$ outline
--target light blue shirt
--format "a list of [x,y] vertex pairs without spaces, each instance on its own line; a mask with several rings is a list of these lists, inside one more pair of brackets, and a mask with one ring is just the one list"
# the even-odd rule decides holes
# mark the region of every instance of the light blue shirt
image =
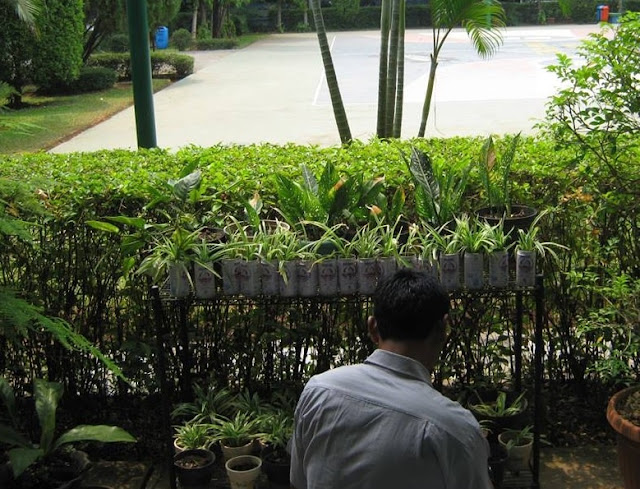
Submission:
[[291,441],[291,482],[296,489],[486,489],[491,487],[488,471],[489,447],[473,415],[457,403],[442,395],[432,387],[428,370],[420,363],[410,358],[382,350],[377,350],[362,364],[337,368],[313,377],[306,386],[296,408],[294,434]]

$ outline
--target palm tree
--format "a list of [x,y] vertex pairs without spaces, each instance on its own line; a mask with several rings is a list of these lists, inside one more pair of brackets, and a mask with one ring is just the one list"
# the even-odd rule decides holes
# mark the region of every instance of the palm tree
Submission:
[[404,45],[405,23],[405,0],[382,0],[381,18],[381,42],[379,68],[377,135],[379,138],[400,137],[402,117],[404,77]]
[[352,138],[350,129],[346,113],[342,99],[336,75],[328,42],[323,18],[320,5],[320,0],[311,0],[311,6],[322,58],[324,67],[325,75],[331,98],[333,110],[342,144],[347,144],[351,142]]
[[35,18],[37,14],[40,10],[41,5],[39,0],[0,0],[7,4],[16,11],[16,13],[21,20],[30,25],[33,25],[35,22]]
[[506,16],[503,8],[497,0],[431,0],[431,6],[433,37],[433,46],[428,83],[418,137],[424,137],[432,97],[439,54],[448,36],[454,27],[463,26],[468,34],[477,53],[484,58],[488,57],[494,54],[502,43],[502,34],[501,29],[506,26]]

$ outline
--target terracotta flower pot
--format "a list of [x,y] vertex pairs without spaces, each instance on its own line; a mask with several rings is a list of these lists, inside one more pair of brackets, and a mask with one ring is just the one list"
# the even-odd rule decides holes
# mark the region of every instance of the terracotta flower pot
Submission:
[[640,389],[640,386],[634,386],[622,390],[611,397],[607,409],[607,419],[611,426],[617,433],[617,440],[619,465],[625,489],[640,489],[640,427],[623,418],[619,411],[622,405],[630,395]]

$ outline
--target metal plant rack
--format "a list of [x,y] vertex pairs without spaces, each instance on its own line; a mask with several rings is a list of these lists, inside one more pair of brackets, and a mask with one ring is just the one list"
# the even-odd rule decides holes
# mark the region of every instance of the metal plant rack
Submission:
[[[162,401],[163,437],[166,441],[166,456],[170,472],[171,489],[177,489],[173,465],[173,450],[170,413],[174,390],[168,380],[168,360],[173,360],[174,369],[171,373],[177,381],[181,399],[189,399],[191,395],[192,373],[195,364],[190,347],[190,330],[194,310],[215,311],[220,321],[224,322],[227,312],[259,314],[258,320],[275,317],[286,321],[291,311],[300,316],[311,310],[323,318],[318,327],[327,329],[322,334],[336,334],[333,318],[341,308],[351,308],[350,312],[360,317],[361,324],[348,331],[357,349],[345,352],[346,363],[365,358],[368,352],[357,348],[371,304],[369,297],[360,296],[296,298],[268,297],[217,296],[209,301],[192,298],[170,298],[168,291],[152,286],[151,298],[157,341],[157,377]],[[525,313],[524,298],[533,299],[535,312],[533,323],[534,330],[533,379],[534,388],[533,401],[533,449],[531,470],[514,474],[506,472],[501,489],[539,489],[540,449],[540,430],[542,423],[541,401],[543,373],[542,359],[543,347],[543,323],[544,291],[542,275],[536,278],[536,287],[520,288],[513,285],[503,289],[486,288],[477,290],[462,289],[451,292],[451,298],[459,304],[480,299],[513,300],[515,304],[515,323],[513,329],[513,378],[515,392],[522,392],[522,359],[523,317]],[[330,368],[328,361],[322,354],[322,344],[318,341],[318,363],[316,372]],[[212,357],[197,360],[211,370],[224,369],[225,365],[216,365],[216,359]],[[290,372],[293,381],[302,381],[303,371]],[[212,322],[206,323],[200,328],[210,330]],[[265,364],[267,375],[274,366]],[[216,339],[211,337],[210,342],[215,345]],[[250,377],[251,372],[244,372],[245,376]]]

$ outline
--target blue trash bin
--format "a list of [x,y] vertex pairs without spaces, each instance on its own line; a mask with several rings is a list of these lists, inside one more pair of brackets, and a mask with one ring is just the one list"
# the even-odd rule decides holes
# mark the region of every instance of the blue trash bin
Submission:
[[598,5],[596,8],[596,22],[601,22],[602,20],[602,11],[604,6],[602,5]]
[[169,31],[168,27],[162,26],[157,28],[155,35],[155,43],[157,49],[166,49],[169,44]]

